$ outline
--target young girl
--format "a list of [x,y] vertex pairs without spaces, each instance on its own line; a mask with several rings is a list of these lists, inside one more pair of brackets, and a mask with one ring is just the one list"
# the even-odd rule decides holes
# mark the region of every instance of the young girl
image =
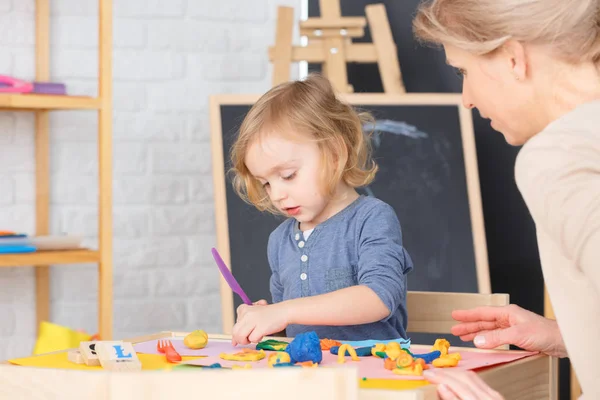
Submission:
[[260,210],[290,217],[271,233],[268,243],[268,259],[272,273],[270,283],[273,305],[263,300],[252,306],[241,305],[237,311],[237,321],[233,329],[233,344],[257,343],[265,336],[285,330],[288,337],[312,330],[321,338],[352,340],[406,338],[406,274],[413,269],[412,261],[402,244],[401,226],[392,207],[376,198],[360,196],[354,188],[370,184],[378,168],[371,159],[369,144],[362,130],[363,121],[353,108],[337,98],[328,80],[318,75],[312,75],[303,81],[288,82],[275,87],[262,96],[249,112],[241,126],[239,135],[232,149],[232,160],[235,190],[242,198]]

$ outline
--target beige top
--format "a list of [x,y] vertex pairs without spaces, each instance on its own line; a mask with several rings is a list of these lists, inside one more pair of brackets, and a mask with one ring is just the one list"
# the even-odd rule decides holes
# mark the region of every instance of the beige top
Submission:
[[536,224],[538,245],[544,278],[555,314],[571,361],[579,380],[586,399],[600,399],[600,101],[594,101],[580,106],[549,125],[525,144],[518,155],[515,170],[516,182]]

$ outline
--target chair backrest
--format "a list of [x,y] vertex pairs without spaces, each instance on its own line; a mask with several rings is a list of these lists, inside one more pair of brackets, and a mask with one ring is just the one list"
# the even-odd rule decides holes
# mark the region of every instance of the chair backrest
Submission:
[[468,309],[483,306],[500,306],[509,304],[509,294],[503,294],[455,293],[445,292],[430,292],[408,291],[407,296],[408,328],[406,332],[447,334],[451,333],[451,326],[458,324],[451,316],[452,311],[458,309]]

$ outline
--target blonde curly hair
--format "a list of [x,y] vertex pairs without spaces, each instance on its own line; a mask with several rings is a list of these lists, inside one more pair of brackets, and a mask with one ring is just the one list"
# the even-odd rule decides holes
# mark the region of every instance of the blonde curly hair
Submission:
[[273,205],[264,187],[250,172],[245,163],[246,154],[250,146],[263,135],[275,133],[282,134],[299,134],[316,142],[320,149],[323,169],[320,185],[324,196],[332,197],[338,184],[342,181],[354,188],[368,185],[374,178],[378,167],[371,157],[371,148],[369,138],[363,131],[363,123],[373,120],[369,113],[360,113],[354,108],[337,97],[330,82],[324,77],[318,74],[311,74],[304,80],[286,82],[272,88],[256,102],[245,117],[231,151],[232,178],[234,191],[245,201],[260,210],[280,214],[279,210]]

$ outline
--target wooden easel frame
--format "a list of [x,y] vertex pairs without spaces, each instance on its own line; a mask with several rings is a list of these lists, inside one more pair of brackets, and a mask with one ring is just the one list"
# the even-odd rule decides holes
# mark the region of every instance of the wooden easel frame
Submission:
[[[463,107],[461,95],[457,94],[430,94],[424,93],[396,94],[364,94],[341,94],[339,98],[353,105],[422,105],[426,106],[437,105],[453,105],[457,107],[460,124],[465,167],[467,190],[469,205],[478,287],[478,292],[482,294],[491,294],[491,288],[485,230],[481,199],[475,142],[471,111]],[[211,143],[213,178],[217,242],[218,250],[226,264],[231,267],[231,251],[230,246],[226,191],[225,162],[223,158],[223,135],[221,123],[221,105],[253,105],[258,99],[260,95],[217,95],[210,97]],[[230,334],[235,320],[233,306],[233,293],[225,281],[221,276],[220,284],[223,332]]]
[[[300,23],[300,34],[310,39],[307,47],[293,46],[292,42],[293,28],[293,7],[279,7],[277,21],[275,45],[269,49],[269,58],[273,63],[273,86],[289,80],[291,63],[302,61],[322,63],[324,75],[329,79],[336,90],[341,93],[350,93],[354,90],[348,83],[346,62],[377,63],[385,93],[405,93],[397,55],[397,50],[392,35],[384,4],[373,4],[366,7],[366,17],[341,17],[339,0],[320,0],[321,17],[309,19]],[[352,43],[352,37],[362,37],[368,19],[373,43]]]

